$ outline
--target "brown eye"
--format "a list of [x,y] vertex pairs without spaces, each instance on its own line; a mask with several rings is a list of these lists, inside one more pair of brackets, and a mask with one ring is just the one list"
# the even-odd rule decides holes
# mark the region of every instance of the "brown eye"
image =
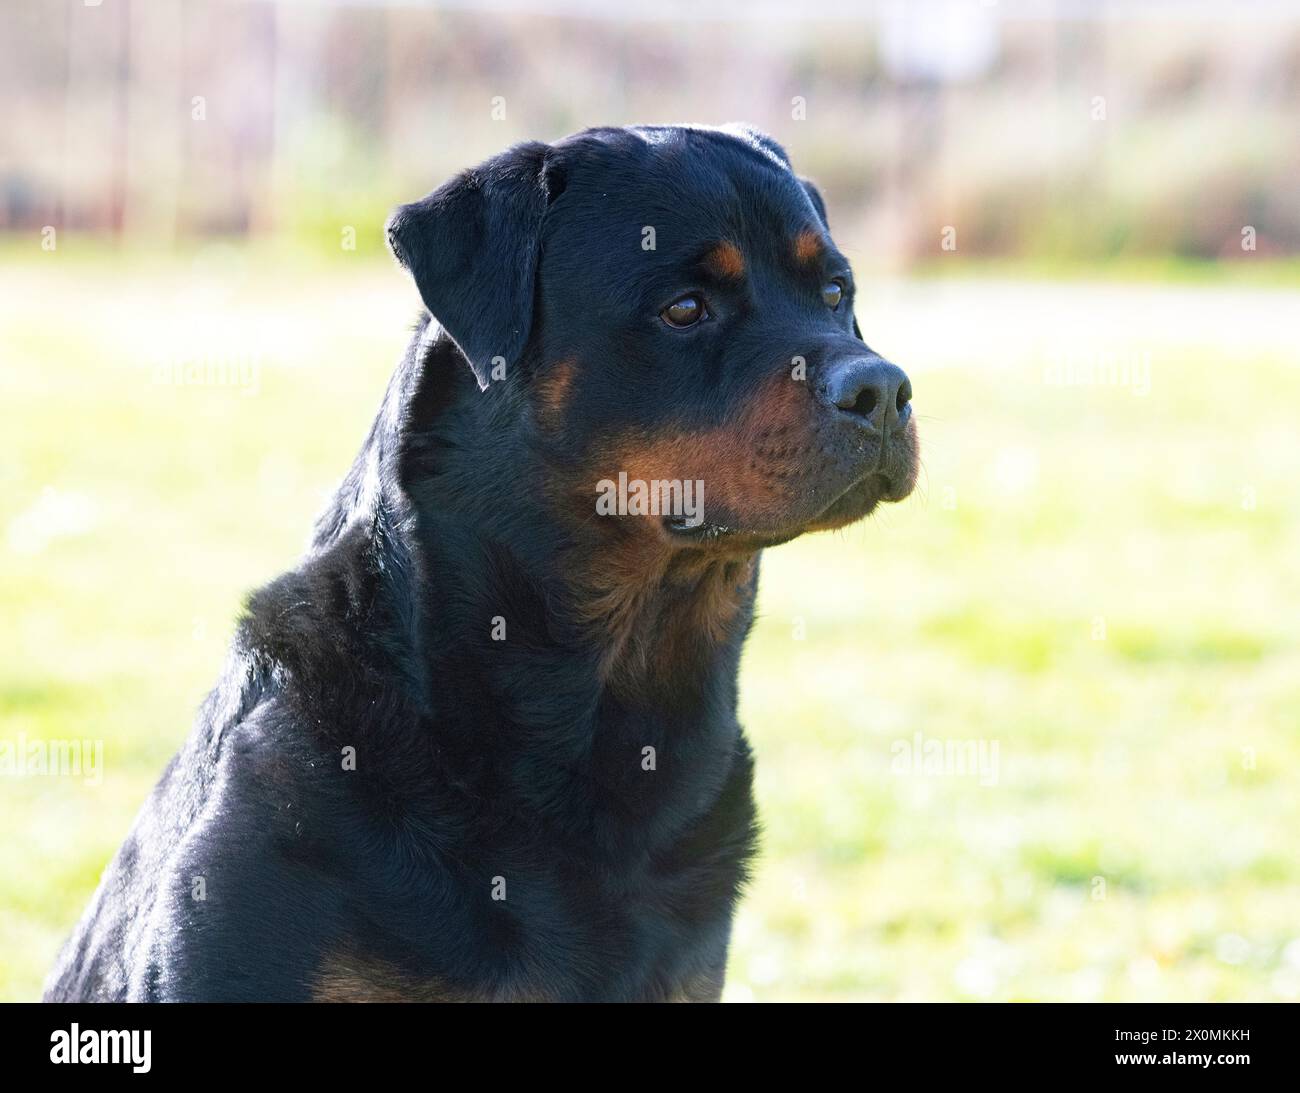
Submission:
[[703,303],[697,296],[686,296],[671,304],[662,311],[661,316],[668,325],[677,328],[691,327],[706,317],[706,313]]
[[822,298],[827,307],[833,310],[837,309],[843,297],[843,284],[839,281],[832,281],[823,286],[822,291]]

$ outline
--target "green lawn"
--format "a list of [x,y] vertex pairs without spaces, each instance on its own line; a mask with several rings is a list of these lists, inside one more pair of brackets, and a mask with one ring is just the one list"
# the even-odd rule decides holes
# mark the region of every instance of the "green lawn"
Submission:
[[[1300,294],[1289,288],[931,279],[867,284],[858,310],[870,342],[912,371],[926,467],[916,496],[845,533],[813,537],[769,553],[742,681],[743,713],[758,755],[765,847],[738,921],[728,986],[730,999],[1294,999],[1300,996],[1300,418]],[[30,998],[218,668],[231,623],[246,592],[294,562],[321,501],[359,443],[414,311],[414,298],[396,268],[346,253],[324,261],[221,248],[174,260],[78,256],[75,238],[54,254],[6,252],[0,274],[0,402],[5,459],[0,464],[0,737],[103,739],[106,771],[98,786],[69,778],[0,778],[0,999]],[[997,757],[996,776],[896,770],[895,753],[919,734],[922,742],[973,742]],[[198,352],[245,373],[242,386],[183,386],[159,381]],[[1130,382],[1063,383],[1058,367],[1101,360]]]

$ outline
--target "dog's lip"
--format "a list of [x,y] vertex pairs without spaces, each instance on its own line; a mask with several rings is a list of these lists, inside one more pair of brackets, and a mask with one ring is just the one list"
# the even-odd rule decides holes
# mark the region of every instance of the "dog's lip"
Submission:
[[892,483],[888,476],[878,469],[874,468],[866,471],[856,478],[845,488],[836,494],[830,502],[822,506],[816,516],[806,522],[805,526],[814,527],[847,498],[860,492],[869,485],[874,488],[875,495],[872,506],[888,496],[892,489]]
[[871,469],[862,474],[840,491],[813,516],[794,525],[771,528],[742,528],[705,520],[692,524],[687,517],[664,517],[661,522],[670,537],[685,544],[704,545],[725,540],[740,539],[773,544],[787,541],[817,527],[844,499],[871,484],[875,494],[863,515],[882,501],[894,499],[895,484],[889,476],[877,469]]
[[732,533],[736,530],[725,525],[702,520],[692,524],[686,516],[670,516],[663,519],[663,525],[667,531],[675,537],[697,542],[705,542],[720,538]]

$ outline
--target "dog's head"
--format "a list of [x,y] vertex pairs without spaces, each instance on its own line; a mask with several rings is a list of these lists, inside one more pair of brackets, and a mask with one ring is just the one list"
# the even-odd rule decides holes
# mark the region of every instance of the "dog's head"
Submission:
[[566,481],[567,501],[588,519],[603,514],[674,551],[747,552],[813,530],[841,527],[912,491],[917,472],[917,441],[907,376],[864,344],[853,315],[854,279],[848,262],[832,241],[821,195],[793,173],[783,149],[762,134],[743,128],[641,127],[589,130],[558,143],[518,145],[394,213],[387,228],[393,252],[412,274],[427,308],[461,349],[486,396],[494,385],[514,385],[522,429]]

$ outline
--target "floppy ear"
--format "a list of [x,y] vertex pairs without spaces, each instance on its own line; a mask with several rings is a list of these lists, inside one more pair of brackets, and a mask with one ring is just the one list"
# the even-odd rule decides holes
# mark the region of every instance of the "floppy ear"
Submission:
[[541,223],[550,198],[545,171],[549,145],[532,142],[521,144],[452,179],[421,200],[398,207],[385,225],[389,244],[397,260],[411,273],[426,307],[451,336],[469,362],[481,388],[487,387],[495,357],[514,365],[526,344],[530,330]]
[[[824,228],[829,229],[829,223],[825,203],[819,190],[809,179],[800,177],[799,180],[815,210]],[[864,341],[860,328],[855,315],[853,319],[853,330],[855,335],[860,341]]]

